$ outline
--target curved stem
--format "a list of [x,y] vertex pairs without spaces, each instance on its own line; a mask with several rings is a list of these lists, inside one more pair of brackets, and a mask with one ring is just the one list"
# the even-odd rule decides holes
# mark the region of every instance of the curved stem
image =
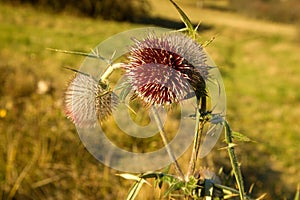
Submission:
[[180,167],[178,162],[169,145],[168,140],[166,136],[166,134],[164,130],[162,122],[156,108],[153,106],[152,105],[151,110],[152,112],[155,120],[158,127],[161,138],[169,156],[172,162],[174,163],[175,167],[176,170],[179,175],[179,178],[182,180],[184,180],[184,175]]
[[122,67],[122,63],[116,63],[112,65],[109,65],[108,67],[102,75],[100,79],[102,81],[106,80],[112,73],[114,70]]

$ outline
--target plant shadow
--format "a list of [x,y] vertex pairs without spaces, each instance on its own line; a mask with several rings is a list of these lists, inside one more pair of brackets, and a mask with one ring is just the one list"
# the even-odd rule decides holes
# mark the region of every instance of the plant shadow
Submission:
[[[268,152],[260,150],[253,151],[253,149],[246,148],[244,153],[247,155],[242,157],[241,163],[245,163],[244,167],[241,167],[245,182],[245,188],[251,188],[251,185],[254,184],[254,186],[252,194],[257,197],[261,194],[266,193],[268,199],[280,199],[288,197],[288,200],[292,198],[291,196],[293,192],[286,184],[281,184],[285,181],[282,178],[282,172],[274,169],[273,163],[270,159],[272,156],[272,154]],[[247,160],[252,160],[250,162]],[[256,160],[258,162],[253,162]]]
[[[263,150],[257,150],[253,151],[253,144],[246,145],[245,144],[242,149],[237,149],[236,155],[237,154],[239,158],[239,162],[242,163],[241,168],[244,180],[245,192],[252,197],[258,197],[266,193],[267,195],[267,199],[282,199],[283,197],[292,198],[293,192],[289,187],[283,184],[282,176],[282,172],[275,170],[272,166],[272,162],[270,159],[272,156],[272,154]],[[223,168],[223,172],[228,175],[231,174],[232,167],[228,161],[223,158],[228,157],[226,151],[222,151],[217,154],[213,154],[211,158],[214,166]],[[231,181],[235,182],[232,177]],[[251,189],[250,194],[248,193]]]
[[[135,23],[147,25],[151,25],[160,27],[165,28],[172,29],[176,30],[181,29],[185,27],[184,23],[182,21],[178,21],[160,17],[148,16],[146,17],[145,17],[138,19]],[[211,25],[201,23],[198,28],[198,31],[201,32],[210,30],[214,27]],[[198,24],[193,24],[194,27],[197,27]]]

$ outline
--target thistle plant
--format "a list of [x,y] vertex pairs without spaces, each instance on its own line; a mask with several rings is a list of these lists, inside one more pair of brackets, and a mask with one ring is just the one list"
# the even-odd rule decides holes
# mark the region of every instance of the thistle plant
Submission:
[[[97,54],[88,54],[77,52],[67,52],[105,60],[107,63],[107,67],[98,80],[89,74],[75,70],[76,75],[69,83],[65,95],[65,112],[68,118],[79,128],[86,128],[90,129],[107,120],[119,104],[124,103],[124,99],[130,95],[130,100],[137,99],[151,112],[168,155],[176,170],[173,175],[167,166],[164,171],[143,171],[138,174],[122,173],[118,175],[124,178],[135,181],[128,193],[127,199],[132,200],[136,198],[144,183],[148,183],[148,179],[154,179],[155,185],[162,190],[162,185],[166,185],[167,188],[162,198],[187,199],[229,199],[237,196],[241,199],[252,199],[245,193],[240,165],[235,152],[234,139],[249,139],[245,136],[232,131],[224,116],[213,112],[214,106],[209,104],[210,94],[208,87],[208,82],[213,82],[209,71],[215,67],[208,64],[204,47],[212,41],[200,44],[197,30],[183,11],[174,1],[170,0],[179,13],[186,27],[177,31],[160,34],[151,31],[143,38],[132,38],[133,43],[128,49],[128,53],[124,54],[122,62],[114,65],[111,61]],[[190,106],[185,104],[186,99],[195,98],[194,112],[189,117],[194,120],[194,129],[188,131],[193,133],[193,145],[187,172],[183,171],[174,153],[173,147],[169,145],[168,136],[161,117],[158,112],[159,107],[171,109],[173,105]],[[207,131],[207,127],[224,126],[226,145],[237,187],[233,188],[223,185],[217,175],[209,169],[199,167],[200,158],[199,153],[205,134],[215,134]],[[120,88],[121,92],[119,96],[110,86],[109,76],[119,70],[124,71],[125,81]],[[130,105],[125,105],[131,110]],[[220,87],[216,81],[217,87]]]

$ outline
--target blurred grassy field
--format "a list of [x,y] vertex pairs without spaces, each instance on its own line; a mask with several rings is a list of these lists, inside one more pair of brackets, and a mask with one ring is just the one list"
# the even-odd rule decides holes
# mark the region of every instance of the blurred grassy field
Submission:
[[[104,39],[116,33],[133,28],[146,26],[141,24],[122,23],[75,17],[64,14],[57,15],[41,12],[28,7],[16,8],[0,4],[0,155],[0,199],[123,199],[131,183],[115,176],[116,171],[103,166],[89,154],[81,143],[74,126],[64,116],[62,110],[62,98],[65,86],[72,73],[63,69],[64,66],[78,67],[83,60],[83,57],[50,52],[45,48],[56,48],[88,52]],[[242,132],[258,143],[238,144],[238,154],[242,164],[242,169],[248,190],[251,183],[255,183],[253,194],[269,193],[268,199],[291,199],[300,180],[300,126],[297,119],[300,114],[300,93],[298,88],[300,73],[300,47],[296,29],[293,25],[276,24],[250,19],[235,14],[212,10],[201,10],[189,1],[179,1],[179,3],[196,24],[200,20],[210,29],[203,32],[203,41],[217,35],[207,50],[220,68],[224,78],[228,104],[228,118],[234,130]],[[153,15],[179,21],[178,14],[168,1],[152,0],[153,8]],[[220,137],[220,142],[209,157],[203,161],[203,165],[218,168],[223,166],[228,169],[229,164],[226,152],[216,149],[224,145]],[[139,199],[150,199],[154,189],[146,186]],[[45,93],[41,91],[37,83],[44,84],[48,87]]]

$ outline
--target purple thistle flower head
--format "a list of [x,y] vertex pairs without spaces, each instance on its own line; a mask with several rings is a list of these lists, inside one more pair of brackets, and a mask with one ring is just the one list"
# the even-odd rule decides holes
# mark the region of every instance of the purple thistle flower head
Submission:
[[65,93],[64,104],[64,110],[67,117],[77,126],[81,128],[85,127],[86,128],[95,127],[98,122],[98,120],[102,121],[106,119],[112,113],[112,109],[117,105],[118,100],[116,95],[110,91],[108,91],[105,84],[99,83],[91,76],[87,74],[81,73],[77,73],[71,80],[68,85]]
[[208,67],[206,63],[206,55],[202,47],[192,39],[180,33],[169,33],[158,36],[151,32],[144,40],[133,39],[134,43],[130,50],[128,57],[128,62],[125,66],[126,74],[133,87],[135,94],[148,104],[153,105],[159,105],[175,103],[182,101],[185,97],[193,91],[198,99],[201,97],[206,95],[206,86],[205,82],[208,77]]

